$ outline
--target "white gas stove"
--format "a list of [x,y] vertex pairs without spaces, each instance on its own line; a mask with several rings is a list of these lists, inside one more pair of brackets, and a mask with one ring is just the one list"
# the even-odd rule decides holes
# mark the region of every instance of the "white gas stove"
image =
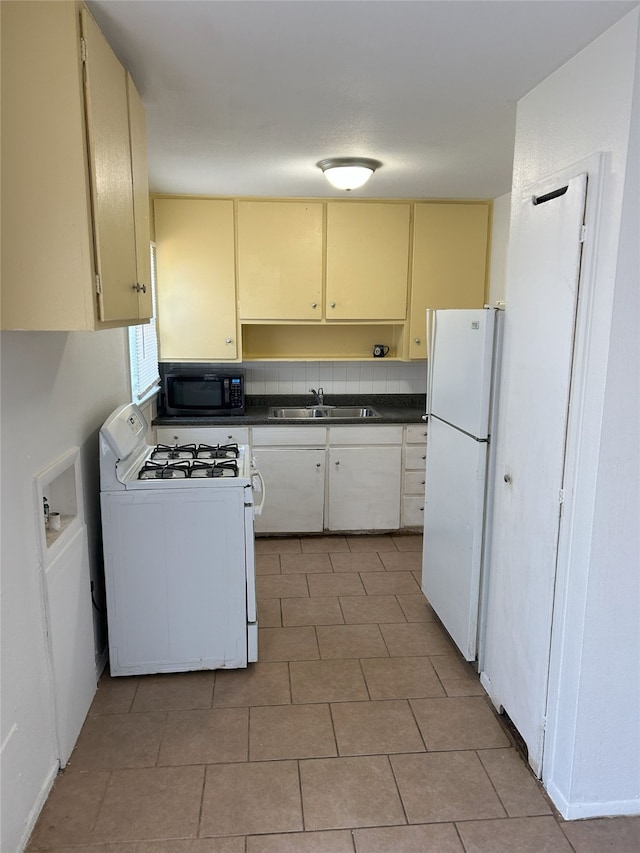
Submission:
[[235,444],[221,445],[194,444],[153,446],[146,442],[147,424],[137,405],[128,404],[115,410],[100,430],[100,462],[101,500],[111,675],[121,675],[241,667],[257,659],[257,622],[255,592],[254,515],[262,508],[254,506],[254,483],[260,479],[247,447]]
[[214,445],[203,444],[167,445],[149,445],[146,440],[147,424],[138,407],[133,404],[128,404],[116,410],[104,424],[100,433],[100,471],[102,491],[173,487],[190,488],[203,486],[250,487],[259,474],[253,467],[248,448],[238,444]]

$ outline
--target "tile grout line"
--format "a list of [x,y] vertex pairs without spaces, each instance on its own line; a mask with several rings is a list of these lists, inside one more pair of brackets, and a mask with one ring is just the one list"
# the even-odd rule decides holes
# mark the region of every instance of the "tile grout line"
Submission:
[[98,809],[96,811],[96,816],[89,833],[89,844],[93,844],[93,839],[96,827],[98,823],[106,798],[108,789],[113,773],[113,769],[108,771],[108,776],[100,802]]
[[[387,759],[394,783],[396,791],[405,819],[405,825],[410,826],[412,825],[408,818],[408,816],[404,800],[401,793],[397,777],[391,760],[391,756],[387,754]],[[415,754],[423,754],[421,753],[413,753]],[[411,753],[405,753],[408,754],[413,754]]]
[[198,815],[197,830],[196,838],[201,838],[202,819],[204,807],[204,796],[207,780],[208,770],[208,766],[206,763],[203,767],[203,778]]

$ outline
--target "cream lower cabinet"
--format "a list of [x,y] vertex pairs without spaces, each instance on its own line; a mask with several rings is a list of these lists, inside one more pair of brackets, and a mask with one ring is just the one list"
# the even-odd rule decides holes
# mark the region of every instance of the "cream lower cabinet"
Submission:
[[412,279],[409,320],[409,358],[427,358],[426,341],[426,308],[481,308],[485,301],[488,237],[491,206],[489,202],[467,203],[437,203],[421,202],[414,205]]
[[89,330],[135,324],[151,316],[148,204],[144,110],[133,83],[86,9],[75,2],[1,3],[2,66],[2,327],[6,329],[52,330]]
[[327,508],[327,529],[336,531],[397,530],[400,525],[400,506],[402,451],[402,426],[384,426],[375,427],[346,426],[329,428]]
[[220,361],[235,360],[239,357],[235,278],[234,205],[230,200],[167,198],[157,198],[154,203],[156,246],[159,355],[162,361]]
[[254,427],[252,431],[252,453],[265,484],[265,500],[262,514],[255,521],[255,533],[321,533],[324,526],[326,437],[326,429],[322,427]]
[[405,430],[405,438],[403,450],[403,475],[401,514],[401,528],[424,527],[424,502],[426,478],[426,453],[427,427],[426,423],[419,425],[406,425]]

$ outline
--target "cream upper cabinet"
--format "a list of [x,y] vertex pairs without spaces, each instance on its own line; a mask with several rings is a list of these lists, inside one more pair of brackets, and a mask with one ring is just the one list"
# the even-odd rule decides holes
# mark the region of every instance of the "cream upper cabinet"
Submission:
[[[37,2],[2,4],[2,284],[3,288],[2,325],[7,329],[60,330],[87,330],[135,323],[150,316],[150,299],[144,299],[151,286],[145,268],[138,269],[136,242],[149,252],[148,220],[139,217],[136,231],[133,197],[146,195],[147,180],[145,159],[132,164],[131,140],[144,141],[144,114],[127,81],[127,75],[87,11],[75,2]],[[130,103],[136,112],[130,125]]]
[[369,320],[401,321],[406,318],[409,256],[410,221],[410,203],[362,202],[328,202],[327,207],[326,267],[326,320]]
[[99,249],[96,253],[96,271],[101,281],[99,296],[100,319],[113,320],[137,316],[138,308],[136,250],[131,157],[128,108],[127,75],[90,15],[82,10],[82,29],[86,47],[86,96],[89,154],[96,242]]
[[421,203],[415,203],[412,268],[412,289],[410,305],[410,335],[409,358],[426,358],[426,308],[474,308],[483,306],[485,298],[488,235],[490,211],[490,203]]
[[235,276],[234,217],[233,202],[229,200],[162,198],[154,201],[157,269],[157,298],[160,359],[165,360],[234,360],[238,358]]
[[237,213],[238,229],[238,269],[239,313],[241,320],[322,320],[323,247],[323,208],[321,202],[287,201],[239,201]]
[[151,281],[150,236],[150,209],[149,200],[146,125],[145,110],[130,74],[127,74],[127,86],[132,173],[133,187],[133,202],[136,248],[136,287],[138,299],[138,317],[151,317],[153,312]]

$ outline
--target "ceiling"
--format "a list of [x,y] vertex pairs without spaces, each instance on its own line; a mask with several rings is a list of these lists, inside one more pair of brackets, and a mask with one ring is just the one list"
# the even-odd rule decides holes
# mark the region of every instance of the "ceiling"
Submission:
[[350,194],[362,198],[494,198],[510,190],[516,101],[639,3],[602,0],[91,0],[87,3],[111,45],[132,74],[147,111],[150,188],[154,192],[224,196],[335,197],[345,193],[332,189],[315,164],[325,157],[357,155],[378,159],[384,164],[365,187]]

